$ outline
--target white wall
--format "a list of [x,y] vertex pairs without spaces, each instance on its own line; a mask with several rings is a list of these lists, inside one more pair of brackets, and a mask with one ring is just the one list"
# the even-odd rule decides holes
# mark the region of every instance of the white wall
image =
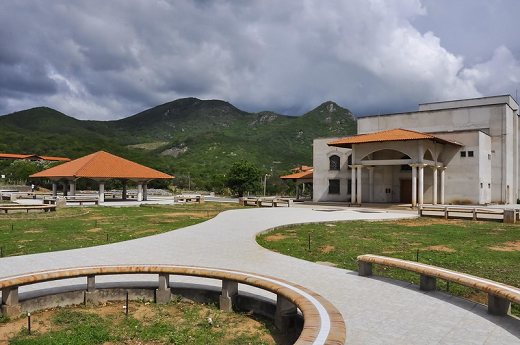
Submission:
[[[340,139],[339,137],[325,138],[314,139],[313,146],[313,202],[326,201],[349,201],[351,195],[347,194],[348,188],[348,181],[351,176],[350,170],[348,168],[348,157],[350,154],[351,149],[346,149],[334,147],[329,147],[326,143]],[[329,194],[329,179],[340,179],[340,194]],[[340,170],[329,170],[329,157],[337,154],[340,158]]]

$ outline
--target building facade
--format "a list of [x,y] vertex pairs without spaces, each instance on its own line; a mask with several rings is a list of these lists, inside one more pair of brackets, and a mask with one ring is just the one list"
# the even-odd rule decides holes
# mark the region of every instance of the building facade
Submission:
[[374,202],[378,203],[435,204],[485,204],[494,203],[509,204],[516,203],[520,193],[518,153],[520,147],[518,113],[518,104],[510,95],[421,104],[418,111],[413,112],[362,117],[358,119],[358,135],[345,138],[323,138],[314,140],[313,157],[314,161],[313,188],[314,201],[343,201],[351,203]]

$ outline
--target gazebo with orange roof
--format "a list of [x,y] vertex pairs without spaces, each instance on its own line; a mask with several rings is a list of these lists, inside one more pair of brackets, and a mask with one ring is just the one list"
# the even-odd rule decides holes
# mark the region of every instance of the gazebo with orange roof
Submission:
[[[282,179],[289,180],[293,180],[296,184],[296,196],[295,200],[300,200],[300,185],[305,193],[305,184],[307,183],[312,184],[313,180],[313,167],[303,165],[291,170],[295,173],[279,177]],[[311,190],[312,193],[312,187]]]
[[147,186],[148,182],[154,179],[173,179],[174,177],[123,158],[111,154],[104,151],[100,151],[63,164],[32,175],[29,177],[38,178],[47,178],[51,180],[53,185],[52,193],[53,197],[57,195],[57,186],[58,182],[64,182],[64,194],[67,194],[67,185],[70,185],[70,194],[74,197],[76,190],[76,181],[81,178],[88,178],[99,182],[99,202],[104,202],[104,187],[106,182],[113,179],[120,179],[123,183],[123,199],[126,199],[126,184],[128,180],[136,181],[138,187],[137,200],[140,201],[147,200]]

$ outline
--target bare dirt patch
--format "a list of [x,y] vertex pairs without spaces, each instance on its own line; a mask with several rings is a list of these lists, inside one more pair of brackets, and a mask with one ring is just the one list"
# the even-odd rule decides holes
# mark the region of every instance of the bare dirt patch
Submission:
[[20,243],[32,242],[35,241],[31,239],[29,240],[28,238],[27,240],[23,240],[17,241]]
[[455,252],[456,250],[445,246],[443,245],[438,245],[436,246],[431,246],[422,248],[422,250],[433,250],[438,251],[451,252]]
[[295,236],[286,235],[280,234],[282,233],[277,233],[277,234],[266,236],[265,239],[267,241],[277,241],[289,238],[293,238]]
[[[163,215],[169,217],[190,216],[199,217],[204,218],[208,216],[208,212],[178,212],[174,213],[168,213]],[[209,216],[210,215],[214,213],[209,212]]]
[[505,245],[502,246],[488,247],[489,249],[497,251],[507,251],[509,252],[520,251],[520,240],[516,241],[510,241],[503,244]]
[[155,229],[146,229],[148,230],[144,230],[136,232],[134,233],[136,234],[142,234],[147,233],[156,232],[159,230]]
[[93,233],[98,232],[102,230],[102,228],[93,228],[85,231]]
[[465,227],[469,226],[467,221],[461,220],[452,219],[434,218],[420,218],[420,220],[415,220],[397,221],[396,224],[404,226],[414,227],[421,226],[426,226],[438,224],[447,225],[454,225],[458,226]]
[[321,252],[326,253],[328,253],[336,249],[335,248],[335,247],[331,245],[325,245],[327,246],[323,246],[319,248]]
[[41,233],[44,231],[40,230],[33,229],[31,230],[24,231],[24,233]]

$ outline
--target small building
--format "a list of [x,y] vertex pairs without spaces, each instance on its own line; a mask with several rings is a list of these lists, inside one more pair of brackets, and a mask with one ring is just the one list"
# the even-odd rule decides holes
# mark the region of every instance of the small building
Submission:
[[517,102],[509,95],[421,104],[418,111],[412,112],[362,117],[358,118],[358,135],[344,138],[322,138],[314,140],[313,157],[313,179],[314,201],[342,201],[359,204],[363,202],[418,204],[487,204],[491,203],[514,204],[519,197],[519,159],[518,154],[520,146]]

